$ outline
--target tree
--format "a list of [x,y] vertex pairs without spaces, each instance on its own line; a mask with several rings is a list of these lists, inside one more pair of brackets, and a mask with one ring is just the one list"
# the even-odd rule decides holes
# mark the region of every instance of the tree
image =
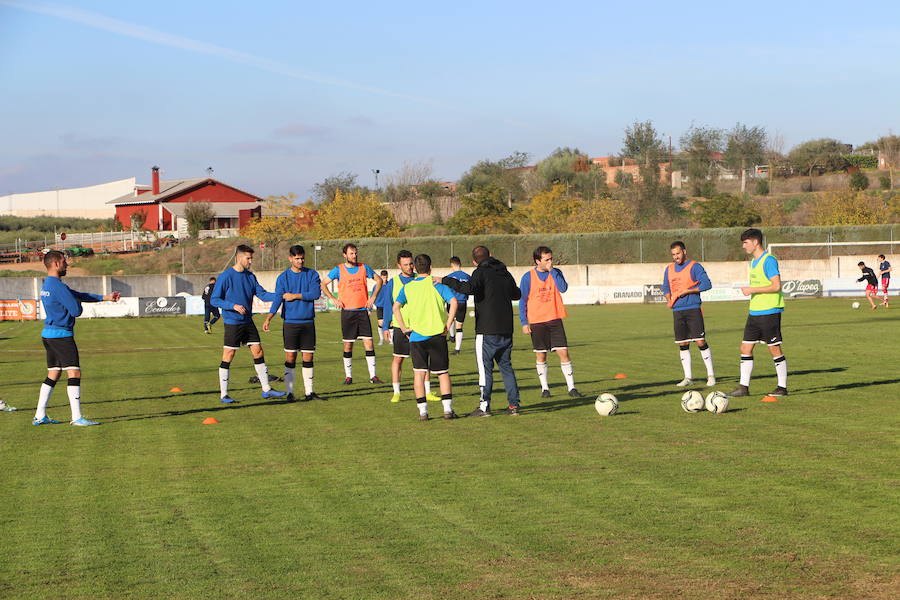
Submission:
[[537,164],[535,171],[544,191],[556,185],[564,185],[568,194],[569,190],[583,198],[595,197],[607,191],[605,171],[595,165],[591,164],[588,155],[577,149],[563,148],[557,148],[554,152]]
[[277,242],[298,239],[299,233],[309,231],[314,225],[316,216],[318,212],[311,201],[299,205],[294,202],[295,198],[293,194],[278,196],[271,196],[265,199],[262,208],[262,217],[252,219],[241,231],[241,235],[261,243],[273,244]]
[[377,194],[370,191],[357,189],[346,193],[338,189],[333,200],[320,208],[313,233],[321,239],[336,239],[378,237],[398,237],[401,231],[391,210],[380,201]]
[[188,235],[192,238],[197,238],[200,230],[208,228],[209,223],[216,215],[212,205],[206,201],[187,201],[184,212],[188,227]]
[[573,218],[577,217],[583,207],[583,203],[580,198],[566,195],[566,185],[556,184],[549,189],[535,194],[528,205],[521,209],[521,218],[516,221],[522,223],[522,230],[526,232],[545,233],[564,233],[569,231]]
[[433,168],[431,161],[423,161],[415,162],[405,161],[397,171],[385,177],[385,197],[390,202],[410,200],[416,197],[416,187],[424,183],[432,178]]
[[526,197],[522,177],[516,169],[520,169],[527,164],[529,155],[519,152],[514,153],[498,161],[484,160],[480,161],[470,168],[461,178],[458,183],[459,192],[466,194],[473,193],[478,189],[492,186],[501,189],[506,195],[506,200],[508,204],[524,201]]
[[666,147],[653,126],[652,121],[635,122],[625,130],[625,137],[623,141],[623,147],[620,152],[622,157],[635,159],[640,164],[649,164],[654,161],[658,164],[661,157],[665,155]]
[[682,136],[679,141],[682,150],[685,155],[686,168],[693,196],[701,196],[703,181],[715,181],[716,177],[712,154],[722,152],[724,132],[720,129],[709,127],[692,125]]
[[845,163],[841,155],[846,150],[845,146],[838,141],[830,138],[822,138],[802,143],[792,149],[788,154],[787,158],[789,163],[800,172],[809,175],[809,191],[812,191],[813,183],[812,178],[815,170],[832,171],[842,169]]
[[334,200],[337,190],[341,190],[345,192],[349,192],[360,187],[356,183],[358,175],[351,172],[340,172],[340,173],[327,177],[323,182],[314,184],[312,190],[314,198],[318,204],[325,204]]
[[733,169],[740,169],[741,175],[741,193],[746,193],[746,178],[747,170],[751,165],[762,163],[765,159],[767,143],[767,135],[765,129],[759,126],[749,127],[738,122],[727,134],[727,140],[725,152],[725,162]]
[[454,217],[448,221],[448,226],[451,233],[462,234],[516,233],[518,229],[512,217],[513,213],[507,204],[507,191],[496,185],[486,185],[463,197],[461,207]]
[[147,218],[147,213],[145,209],[138,209],[130,216],[131,226],[131,230],[138,230],[142,229],[146,222]]
[[890,189],[893,189],[895,184],[894,175],[895,171],[900,167],[900,136],[892,135],[890,131],[889,134],[880,138],[877,142],[877,148],[884,160],[885,166],[889,170],[890,184]]
[[633,230],[636,226],[634,205],[616,197],[606,196],[582,201],[582,205],[578,213],[571,220],[567,231],[574,233],[585,233]]
[[637,218],[645,222],[652,217],[664,213],[672,216],[677,211],[677,206],[673,199],[670,184],[661,183],[660,163],[667,149],[650,121],[637,122],[626,128],[623,146],[620,153],[623,157],[637,160],[639,164],[640,181],[633,191],[623,188],[617,192],[620,198],[628,201],[635,202]]
[[856,171],[851,174],[849,181],[849,189],[856,191],[861,191],[866,190],[869,186],[869,182],[868,178],[865,174],[860,171]]
[[878,192],[873,193],[844,191],[825,194],[817,200],[813,206],[811,217],[813,225],[821,226],[852,225],[868,225],[886,223],[890,211]]
[[760,221],[760,216],[744,198],[732,194],[722,193],[705,200],[695,202],[694,206],[698,220],[703,228],[735,227],[748,227]]

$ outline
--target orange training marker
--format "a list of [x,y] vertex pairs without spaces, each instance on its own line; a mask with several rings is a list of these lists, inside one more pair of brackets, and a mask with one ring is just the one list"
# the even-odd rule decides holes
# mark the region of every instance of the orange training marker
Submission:
[[769,395],[765,395],[761,400],[761,402],[770,403],[778,402],[778,401],[777,397]]
[[627,375],[623,373],[619,373],[614,376],[614,379],[626,379],[627,377]]
[[216,418],[212,417],[206,417],[202,422],[202,424],[216,424],[220,423]]
[[170,389],[170,393],[180,393],[184,391],[179,387],[175,386],[177,387],[173,387]]

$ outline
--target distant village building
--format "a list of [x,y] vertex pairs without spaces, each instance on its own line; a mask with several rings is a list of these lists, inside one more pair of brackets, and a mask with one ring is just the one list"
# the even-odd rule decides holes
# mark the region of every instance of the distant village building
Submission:
[[0,215],[24,217],[50,216],[57,217],[71,217],[101,219],[107,219],[115,216],[115,208],[109,204],[109,200],[130,192],[135,188],[136,178],[132,177],[125,179],[84,187],[59,189],[45,191],[9,194],[0,197]]

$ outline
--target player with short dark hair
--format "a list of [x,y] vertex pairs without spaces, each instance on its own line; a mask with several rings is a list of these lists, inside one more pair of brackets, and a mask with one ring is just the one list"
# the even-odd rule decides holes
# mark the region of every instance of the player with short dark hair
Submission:
[[878,280],[873,269],[869,267],[868,268],[862,260],[858,264],[862,272],[862,276],[856,281],[859,282],[866,281],[867,283],[865,291],[866,298],[869,302],[872,310],[878,309],[873,298],[877,297],[878,289]]
[[384,338],[381,334],[380,335],[383,323],[385,310],[383,304],[385,295],[385,291],[389,277],[388,271],[384,269],[380,271],[379,275],[382,281],[382,287],[379,291],[375,299],[376,314],[377,320],[377,327],[379,331],[378,340],[378,345],[380,346],[384,344]]
[[530,335],[536,359],[536,368],[541,386],[541,398],[551,397],[548,381],[548,371],[547,358],[549,352],[555,352],[559,359],[570,397],[584,397],[575,387],[573,367],[569,356],[567,338],[562,320],[568,316],[561,295],[567,291],[568,285],[560,269],[553,267],[553,252],[548,246],[538,246],[533,252],[534,267],[523,275],[520,282],[521,297],[519,301],[519,316],[524,334]]
[[672,261],[664,271],[662,285],[662,291],[673,314],[674,324],[675,342],[678,346],[684,377],[676,386],[685,387],[692,384],[692,370],[690,348],[690,342],[696,342],[707,372],[707,387],[714,386],[716,382],[710,348],[706,342],[704,318],[701,306],[701,292],[711,289],[712,285],[702,265],[694,260],[687,260],[686,247],[682,241],[675,241],[670,246]]
[[[347,243],[342,248],[344,262],[334,267],[321,283],[321,289],[341,310],[341,318],[345,379],[344,384],[352,384],[352,352],[355,339],[362,339],[364,347],[370,382],[374,384],[383,383],[376,375],[376,359],[370,318],[368,312],[374,306],[375,300],[383,284],[382,280],[368,265],[358,262],[358,249],[355,244]],[[334,296],[328,287],[331,282],[338,281],[338,297]],[[369,277],[375,281],[375,286],[370,295],[367,290],[366,281]]]
[[[450,332],[450,338],[455,342],[455,348],[454,353],[459,354],[461,350],[463,335],[463,324],[465,320],[467,311],[467,303],[468,295],[454,291],[454,293],[458,301],[458,306]],[[469,281],[470,277],[466,272],[461,270],[461,261],[459,257],[453,256],[450,260],[450,266],[453,271],[445,276],[460,281]]]
[[202,298],[204,302],[204,332],[211,335],[211,327],[221,316],[218,308],[211,304],[211,296],[215,285],[216,279],[215,277],[210,277],[208,284],[204,288],[202,294]]
[[47,273],[40,292],[40,301],[46,322],[41,335],[46,354],[47,366],[47,376],[40,388],[38,403],[32,424],[36,426],[60,423],[46,415],[46,409],[55,386],[64,369],[67,373],[67,393],[71,410],[71,424],[77,426],[91,426],[100,424],[83,417],[80,406],[80,393],[81,373],[79,353],[74,337],[75,319],[83,313],[82,302],[119,301],[120,292],[101,295],[78,292],[71,289],[60,280],[66,275],[68,266],[67,257],[61,252],[51,249],[42,259]]
[[305,248],[300,245],[292,245],[289,250],[289,259],[291,266],[279,275],[276,281],[275,298],[263,323],[263,330],[269,333],[271,320],[280,309],[283,322],[283,334],[285,358],[285,366],[284,379],[288,401],[294,401],[294,385],[297,354],[301,353],[301,371],[303,380],[305,401],[325,399],[314,392],[314,355],[316,347],[315,310],[315,301],[321,297],[321,283],[319,273],[305,267]]
[[888,293],[891,275],[891,267],[890,262],[887,261],[885,255],[882,254],[878,255],[879,265],[879,273],[881,277],[882,290],[884,297],[882,305],[886,308],[889,307],[889,291]]
[[219,367],[220,399],[221,403],[231,403],[236,401],[228,395],[230,367],[236,351],[243,345],[248,345],[254,360],[254,365],[262,390],[262,399],[281,398],[285,397],[286,393],[271,388],[259,333],[253,321],[252,305],[254,296],[264,301],[276,301],[276,295],[267,291],[259,284],[254,273],[250,269],[252,265],[254,249],[242,244],[235,249],[235,264],[224,271],[218,278],[212,294],[211,303],[222,310],[225,327],[222,360]]
[[766,344],[773,358],[777,379],[777,386],[769,395],[774,396],[788,396],[787,381],[788,376],[787,363],[782,347],[781,316],[785,306],[781,286],[781,276],[777,259],[763,247],[763,233],[759,229],[751,228],[741,234],[742,248],[752,257],[749,266],[749,285],[740,288],[744,296],[750,296],[749,311],[740,348],[741,360],[739,386],[728,395],[734,397],[749,396],[749,387],[753,366],[753,350],[756,343]]
[[[408,336],[414,372],[414,387],[420,420],[429,420],[426,394],[424,384],[430,373],[436,374],[439,380],[444,419],[458,418],[452,407],[452,389],[449,371],[449,354],[445,335],[452,321],[458,301],[447,285],[435,284],[431,276],[431,258],[426,254],[419,254],[414,260],[417,277],[403,286],[393,305],[393,314],[401,333],[396,335]],[[450,305],[450,314],[445,313],[445,303]]]

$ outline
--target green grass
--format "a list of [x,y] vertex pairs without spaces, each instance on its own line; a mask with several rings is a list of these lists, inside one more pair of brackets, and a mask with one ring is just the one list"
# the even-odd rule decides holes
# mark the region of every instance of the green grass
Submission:
[[[240,351],[231,374],[238,405],[219,405],[216,369],[220,358],[221,324],[212,337],[201,334],[199,317],[79,321],[77,333],[83,364],[83,411],[104,425],[85,429],[62,425],[33,428],[29,424],[44,371],[39,324],[0,323],[1,396],[21,410],[0,415],[0,598],[512,598],[894,598],[898,588],[898,400],[900,381],[895,358],[898,311],[852,311],[843,299],[789,302],[784,324],[792,396],[770,405],[758,400],[775,385],[773,367],[764,348],[758,348],[752,398],[733,400],[730,413],[683,413],[673,383],[682,377],[668,311],[660,306],[573,307],[567,325],[578,385],[589,397],[567,398],[556,358],[551,356],[552,399],[541,399],[527,338],[517,332],[514,359],[523,393],[523,415],[420,423],[409,389],[409,365],[404,374],[404,403],[389,404],[389,386],[343,385],[337,315],[319,316],[316,389],[330,401],[310,404],[260,400],[248,351]],[[707,329],[723,391],[734,387],[745,304],[715,303],[706,306]],[[463,354],[452,361],[456,408],[461,413],[477,405],[470,319]],[[618,395],[620,414],[603,419],[593,411],[593,397],[606,390]],[[281,372],[280,332],[264,335],[270,369]],[[50,416],[69,420],[62,384],[51,401]],[[379,347],[379,375],[389,381],[389,349]],[[366,381],[361,348],[354,362],[356,381]],[[695,350],[695,374],[704,372]],[[200,425],[210,415],[222,423]]]

